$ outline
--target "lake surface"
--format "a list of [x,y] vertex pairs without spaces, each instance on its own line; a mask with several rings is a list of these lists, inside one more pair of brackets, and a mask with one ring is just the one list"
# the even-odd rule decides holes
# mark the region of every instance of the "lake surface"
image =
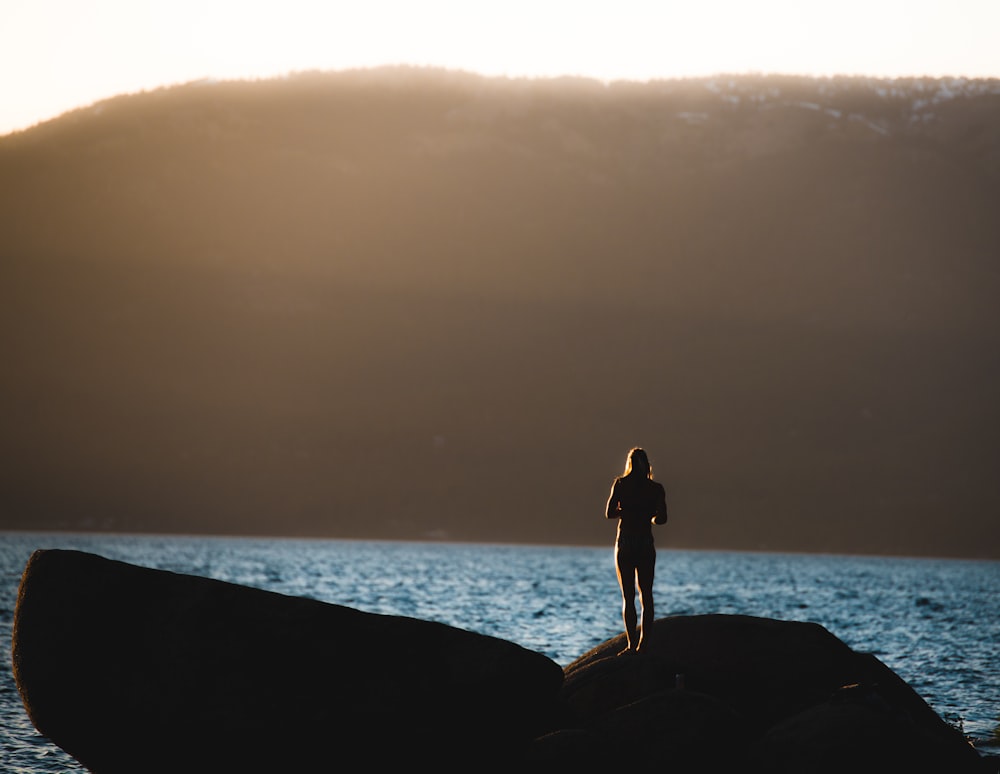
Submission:
[[[623,631],[611,548],[142,536],[102,536],[0,533],[0,769],[21,774],[85,771],[75,761],[35,732],[25,713],[11,675],[10,635],[18,582],[31,552],[38,548],[74,548],[139,565],[204,576],[381,613],[423,618],[502,638],[543,653],[564,666],[594,646]],[[655,590],[658,616],[716,613],[742,614],[819,623],[856,650],[875,654],[914,688],[946,720],[980,741],[991,737],[1000,722],[1000,562],[894,558],[674,551],[659,549]]]

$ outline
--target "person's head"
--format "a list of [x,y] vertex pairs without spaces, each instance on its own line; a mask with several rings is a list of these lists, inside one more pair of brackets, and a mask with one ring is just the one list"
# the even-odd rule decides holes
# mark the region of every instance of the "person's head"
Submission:
[[633,447],[628,453],[624,475],[626,476],[635,475],[648,478],[652,478],[652,469],[647,455],[644,449],[637,447]]

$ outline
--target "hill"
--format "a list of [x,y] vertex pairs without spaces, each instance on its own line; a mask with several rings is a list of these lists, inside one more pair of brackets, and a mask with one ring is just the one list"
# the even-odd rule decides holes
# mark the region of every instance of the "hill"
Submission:
[[608,544],[614,529],[601,516],[607,490],[631,444],[646,445],[674,509],[667,543],[688,547],[1000,556],[998,294],[1000,287],[1000,83],[994,81],[827,79],[750,77],[607,84],[577,79],[511,80],[406,68],[298,75],[275,81],[192,84],[109,100],[0,140],[0,311],[4,349],[1,526]]

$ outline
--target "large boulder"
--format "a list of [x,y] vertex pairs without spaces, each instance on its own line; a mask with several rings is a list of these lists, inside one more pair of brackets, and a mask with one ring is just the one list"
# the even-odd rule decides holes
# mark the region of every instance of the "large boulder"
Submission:
[[37,551],[28,562],[20,586],[13,631],[14,676],[29,715],[36,728],[96,773],[332,770],[347,757],[378,769],[394,764],[431,765],[459,761],[488,750],[493,761],[520,754],[532,739],[549,729],[549,715],[564,676],[558,663],[506,641],[427,621],[365,613],[353,609],[192,576],[138,567],[78,551]]
[[753,757],[758,769],[776,774],[795,774],[806,771],[816,774],[838,774],[845,771],[868,774],[897,771],[908,772],[945,772],[974,770],[971,755],[957,756],[958,748],[947,744],[934,729],[917,722],[907,713],[906,705],[894,702],[890,692],[880,684],[846,686],[825,701],[775,725],[755,746]]
[[834,690],[855,680],[856,653],[820,625],[734,615],[702,615],[664,618],[654,622],[653,638],[646,651],[635,656],[613,657],[625,646],[624,634],[602,643],[567,666],[563,694],[575,709],[585,715],[604,712],[657,691],[675,688],[680,675],[685,689],[718,697],[740,712],[755,731],[763,731],[781,719],[827,699]]
[[[605,761],[622,761],[621,750],[629,750],[629,764],[667,766],[676,772],[751,771],[757,772],[896,771],[982,772],[982,760],[961,734],[943,721],[919,695],[874,656],[857,653],[820,625],[732,615],[704,615],[657,619],[648,648],[641,654],[617,656],[625,644],[624,634],[604,642],[566,667],[561,697],[570,714],[574,734],[557,737],[565,755],[585,740],[590,758],[600,757],[593,749],[603,749]],[[553,748],[554,735],[536,741],[535,756]]]
[[206,579],[137,567],[78,552],[35,552],[23,575],[14,619],[14,676],[35,727],[96,772],[324,771],[359,757],[367,767],[507,768],[513,770],[598,769],[626,764],[687,772],[841,772],[924,771],[977,774],[991,770],[957,730],[947,724],[903,681],[874,656],[857,653],[819,625],[731,615],[677,616],[656,621],[645,653],[619,656],[625,635],[606,641],[561,670],[552,660],[511,643],[427,621],[379,615]]

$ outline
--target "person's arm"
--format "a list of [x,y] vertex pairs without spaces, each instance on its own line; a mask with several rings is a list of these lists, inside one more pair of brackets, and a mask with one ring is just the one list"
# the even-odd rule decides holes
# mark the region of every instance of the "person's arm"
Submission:
[[617,491],[619,482],[617,478],[612,487],[611,492],[606,507],[606,518],[611,519],[620,518],[620,505]]
[[658,485],[659,490],[658,497],[657,509],[652,519],[652,523],[659,525],[665,524],[668,519],[667,507],[666,504],[665,491],[662,485]]

